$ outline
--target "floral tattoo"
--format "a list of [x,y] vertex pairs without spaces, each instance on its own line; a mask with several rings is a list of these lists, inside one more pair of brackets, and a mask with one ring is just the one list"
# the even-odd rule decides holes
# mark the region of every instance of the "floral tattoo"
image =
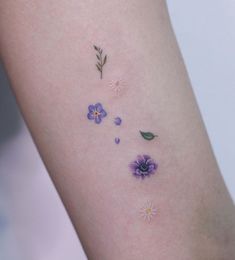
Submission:
[[140,131],[141,136],[146,140],[151,141],[149,140],[153,140],[155,137],[159,137],[151,132],[146,132]]
[[103,58],[103,49],[101,49],[101,48],[94,45],[95,46],[93,46],[97,53],[96,55],[98,62],[97,60],[96,67],[97,69],[100,73],[100,77],[102,80],[103,76],[103,67],[107,61],[107,56],[106,54]]
[[124,92],[126,88],[126,82],[122,81],[124,80],[119,79],[118,80],[114,80],[109,83],[109,86],[110,88],[113,92],[115,96],[120,97]]
[[115,138],[115,143],[118,144],[120,143],[120,138],[118,137]]
[[88,107],[88,111],[87,118],[90,120],[95,120],[93,121],[97,124],[100,124],[103,118],[107,116],[107,112],[106,112],[101,104],[102,103],[97,103],[94,105],[89,105]]
[[154,206],[152,202],[150,202],[150,201],[146,203],[140,210],[140,216],[145,220],[149,222],[151,221],[153,217],[157,214],[157,210]]
[[148,176],[148,177],[156,172],[157,168],[158,168],[158,164],[154,162],[154,161],[150,156],[146,155],[138,155],[136,160],[131,163],[130,164],[129,166],[131,171],[134,176],[138,178],[140,177],[143,179]]
[[114,124],[118,126],[120,126],[122,122],[122,119],[120,117],[116,117],[114,120]]

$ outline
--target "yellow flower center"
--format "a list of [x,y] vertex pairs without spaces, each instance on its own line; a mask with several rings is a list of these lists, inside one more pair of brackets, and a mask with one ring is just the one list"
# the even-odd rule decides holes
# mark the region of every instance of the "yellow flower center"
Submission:
[[151,214],[152,213],[152,209],[151,208],[147,208],[146,211],[147,214]]
[[96,117],[100,115],[101,114],[97,111],[94,111],[94,116]]

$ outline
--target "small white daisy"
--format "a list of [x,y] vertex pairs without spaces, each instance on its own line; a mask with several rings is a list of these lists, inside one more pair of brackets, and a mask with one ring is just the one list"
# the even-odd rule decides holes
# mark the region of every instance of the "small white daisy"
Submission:
[[154,206],[152,202],[147,202],[140,210],[140,216],[144,218],[144,220],[148,221],[150,222],[153,217],[157,214],[157,210]]
[[125,89],[126,84],[125,83],[124,81],[120,79],[121,80],[114,80],[109,83],[109,86],[112,91],[113,91],[116,96],[121,96],[123,93]]

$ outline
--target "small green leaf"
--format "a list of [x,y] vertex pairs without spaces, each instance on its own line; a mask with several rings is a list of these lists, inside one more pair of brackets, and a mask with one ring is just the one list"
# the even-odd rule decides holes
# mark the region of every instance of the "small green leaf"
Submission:
[[100,71],[101,71],[101,70],[100,66],[96,64],[97,69]]
[[104,66],[107,60],[107,55],[105,55],[103,63]]
[[98,47],[94,45],[95,46],[93,46],[96,51],[98,51]]
[[100,60],[100,56],[98,55],[96,55],[97,59]]
[[152,140],[156,137],[158,136],[153,134],[154,133],[148,132],[144,132],[140,131],[141,136],[146,140],[150,141],[151,140]]

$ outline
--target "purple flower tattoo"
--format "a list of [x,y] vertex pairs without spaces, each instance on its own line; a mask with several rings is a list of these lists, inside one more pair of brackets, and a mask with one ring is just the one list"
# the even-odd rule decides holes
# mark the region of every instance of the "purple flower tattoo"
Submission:
[[114,120],[115,125],[120,126],[122,122],[122,119],[120,117],[116,117]]
[[150,156],[146,155],[138,155],[136,160],[129,165],[131,172],[132,170],[133,175],[137,177],[141,177],[143,179],[147,176],[149,177],[150,175],[155,173],[158,167],[158,166]]
[[88,111],[89,111],[87,115],[87,118],[90,120],[95,120],[93,121],[97,124],[100,124],[103,118],[107,116],[107,115],[106,111],[105,111],[100,103],[96,103],[95,105],[89,105],[88,107]]
[[120,138],[118,137],[115,138],[115,143],[118,144],[120,143]]

